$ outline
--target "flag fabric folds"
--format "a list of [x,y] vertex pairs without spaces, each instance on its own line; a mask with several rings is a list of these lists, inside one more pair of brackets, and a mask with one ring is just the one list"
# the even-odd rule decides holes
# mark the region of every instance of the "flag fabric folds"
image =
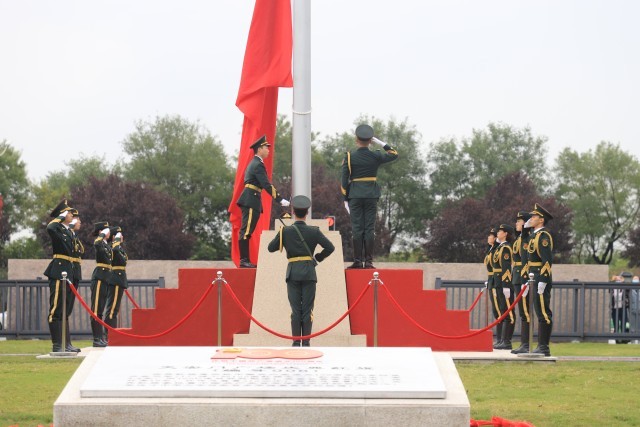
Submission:
[[[252,143],[264,134],[272,145],[271,154],[265,161],[265,167],[270,178],[272,173],[275,150],[275,129],[277,114],[278,87],[293,87],[292,70],[292,24],[290,0],[256,0],[246,48],[240,85],[236,105],[244,114],[243,128],[233,194],[229,208],[230,220],[232,226],[231,247],[232,259],[237,266],[239,261],[238,235],[241,224],[241,212],[236,203],[244,187],[244,173],[247,166],[254,156],[253,150],[249,148]],[[256,263],[261,232],[269,227],[272,198],[265,194],[262,198],[263,213],[260,218],[250,243],[251,260]]]

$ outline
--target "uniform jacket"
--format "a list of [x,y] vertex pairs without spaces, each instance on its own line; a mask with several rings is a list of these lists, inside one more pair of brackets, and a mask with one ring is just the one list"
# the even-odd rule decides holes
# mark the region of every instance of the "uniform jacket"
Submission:
[[485,256],[484,261],[485,266],[487,270],[488,275],[487,282],[487,288],[490,289],[493,287],[493,269],[492,262],[493,250],[498,246],[494,244],[495,245],[488,245],[488,250]]
[[128,258],[125,249],[122,245],[120,239],[116,240],[118,241],[113,242],[112,247],[113,260],[112,261],[112,272],[111,277],[110,284],[114,285],[118,285],[124,289],[128,289],[128,284],[126,272],[126,266]]
[[[284,249],[289,260],[300,257],[309,257],[309,253],[300,238],[293,226],[281,227],[279,232],[269,244],[267,249],[271,252]],[[306,225],[305,221],[296,221],[294,224],[300,232],[312,254],[314,253],[317,245],[321,246],[324,249],[319,253],[315,255],[315,259],[320,262],[330,255],[335,249],[334,245],[323,234],[318,227]],[[286,273],[286,281],[317,281],[314,261],[310,260],[289,262]]]
[[384,145],[383,151],[379,150],[372,151],[367,147],[360,147],[346,153],[342,163],[341,190],[345,200],[360,198],[371,198],[378,199],[381,195],[381,189],[376,180],[378,168],[381,164],[391,162],[398,158],[398,152],[388,145]]
[[496,288],[511,287],[512,277],[511,267],[512,265],[512,258],[513,254],[511,246],[508,242],[501,242],[493,254],[492,258],[492,262],[494,278],[494,284]]
[[522,274],[523,258],[523,247],[522,249],[523,237],[521,233],[519,233],[512,246],[512,250],[513,256],[512,261],[512,283],[515,285],[521,285],[524,281]]
[[550,234],[545,228],[541,228],[532,234],[529,243],[527,251],[528,255],[527,265],[529,272],[534,273],[535,277],[535,283],[542,282],[549,284],[553,283],[552,282],[553,244],[552,238]]
[[100,235],[95,239],[94,244],[96,259],[96,264],[103,264],[100,266],[96,266],[92,275],[92,280],[101,280],[108,283],[111,277],[112,249],[110,245],[104,240],[104,234],[100,233]]
[[82,243],[75,232],[71,231],[73,238],[73,273],[73,277],[72,282],[77,286],[82,279],[81,259],[85,251],[85,249]]
[[255,156],[247,167],[245,172],[244,181],[245,187],[238,200],[237,205],[244,207],[262,211],[261,195],[262,189],[273,198],[276,202],[280,202],[282,198],[277,192],[275,188],[270,182],[268,178],[266,169],[262,160],[259,156]]
[[73,280],[73,266],[72,262],[73,254],[73,238],[71,230],[64,226],[60,218],[56,218],[47,225],[47,232],[51,239],[53,254],[53,258],[44,273],[44,275],[51,279],[62,279],[62,272],[66,272],[69,280]]

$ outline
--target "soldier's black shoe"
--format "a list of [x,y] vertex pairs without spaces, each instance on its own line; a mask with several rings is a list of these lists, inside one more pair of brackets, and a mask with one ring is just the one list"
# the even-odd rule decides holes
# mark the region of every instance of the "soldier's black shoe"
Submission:
[[354,261],[352,265],[348,266],[347,269],[362,269],[363,267],[363,265],[361,261],[357,260],[355,261]]
[[239,265],[240,268],[257,268],[257,265],[253,264],[247,259],[241,259]]
[[302,347],[310,347],[310,341],[308,340],[303,340],[302,343]]
[[532,353],[537,354],[544,354],[544,356],[549,357],[551,356],[550,351],[550,349],[548,345],[539,345],[537,348],[532,351]]
[[529,345],[527,344],[522,344],[521,346],[516,349],[514,349],[510,352],[513,354],[522,354],[529,353]]
[[97,339],[99,340],[94,339],[93,342],[92,346],[98,348],[102,348],[107,347],[107,345],[104,341]]
[[295,347],[300,347],[301,345],[301,344],[300,340],[295,340],[294,342],[293,340],[292,346]]
[[503,346],[503,342],[504,341],[500,340],[498,341],[493,345],[493,349],[501,349],[502,344]]
[[81,352],[81,349],[78,348],[69,343],[69,344],[66,345],[66,351],[69,352],[73,352],[77,353]]
[[365,261],[364,265],[364,269],[375,269],[375,268],[371,261]]

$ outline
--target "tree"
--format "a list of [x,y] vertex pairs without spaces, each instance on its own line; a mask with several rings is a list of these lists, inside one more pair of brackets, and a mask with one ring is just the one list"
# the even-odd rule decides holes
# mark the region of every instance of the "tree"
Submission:
[[30,187],[30,183],[27,177],[26,167],[25,163],[21,160],[21,154],[9,144],[5,141],[0,142],[0,193],[3,199],[2,217],[6,222],[1,230],[0,245],[7,241],[10,234],[16,231],[22,226],[26,225],[25,215],[29,204]]
[[524,172],[514,172],[497,181],[484,197],[479,199],[469,197],[453,201],[448,201],[437,217],[427,223],[424,249],[427,259],[438,262],[481,262],[487,249],[486,239],[490,229],[504,223],[514,226],[516,213],[521,210],[531,211],[535,203],[539,203],[555,216],[546,226],[552,234],[554,245],[554,259],[558,262],[565,262],[569,260],[572,248],[571,223],[571,212],[569,208],[557,202],[555,198],[542,196],[531,179]]
[[[85,184],[71,189],[70,206],[78,209],[82,222],[82,227],[79,232],[79,236],[86,249],[84,258],[92,258],[96,255],[93,250],[93,224],[100,221],[105,221],[122,227],[128,254],[131,259],[159,259],[168,260],[188,258],[191,254],[195,238],[184,231],[184,215],[170,195],[160,192],[143,183],[128,182],[113,174],[101,179],[90,177]],[[51,255],[50,240],[46,232],[46,225],[52,218],[43,217],[37,234],[47,254]]]
[[609,264],[613,257],[615,243],[625,236],[628,231],[636,225],[640,208],[640,163],[636,158],[622,150],[619,145],[602,141],[595,149],[580,154],[568,148],[562,151],[556,160],[555,172],[557,179],[556,196],[573,209],[574,215],[573,226],[579,258],[583,250],[591,260],[599,264]]
[[227,209],[232,193],[234,172],[227,162],[222,144],[198,123],[192,123],[181,117],[177,116],[155,117],[153,122],[137,122],[135,131],[126,137],[122,144],[124,151],[131,157],[131,161],[123,166],[125,177],[130,180],[148,183],[158,190],[171,194],[185,214],[185,226],[187,231],[197,237],[195,259],[228,259],[230,254],[229,245],[229,235],[230,231]]
[[[501,123],[489,123],[487,129],[473,130],[471,138],[463,139],[460,143],[455,139],[445,139],[431,145],[427,160],[431,194],[439,208],[446,200],[457,200],[467,197],[480,198],[501,178],[512,172],[545,169],[546,145],[547,137],[535,137],[529,127],[520,129]],[[538,188],[544,189],[548,184],[546,174],[532,174],[531,178]]]

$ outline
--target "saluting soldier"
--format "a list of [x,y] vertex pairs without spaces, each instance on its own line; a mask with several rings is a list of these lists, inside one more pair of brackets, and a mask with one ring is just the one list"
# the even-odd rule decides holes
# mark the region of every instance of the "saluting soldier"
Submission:
[[[107,292],[106,287],[110,280],[111,276],[112,251],[111,246],[107,241],[110,234],[109,224],[106,220],[94,223],[94,230],[93,235],[97,237],[94,242],[96,265],[92,274],[91,285],[91,310],[99,319],[103,318]],[[93,347],[106,347],[107,343],[104,339],[104,329],[102,325],[91,316],[91,320],[93,339]]]
[[553,320],[550,302],[552,283],[553,245],[553,240],[551,235],[545,227],[553,217],[548,211],[538,204],[535,204],[529,221],[533,230],[529,243],[528,252],[528,266],[529,272],[534,274],[534,288],[530,291],[537,292],[534,298],[534,307],[538,320],[538,347],[532,352],[550,356],[549,342],[552,330]]
[[[81,261],[85,249],[77,234],[81,228],[82,222],[77,208],[71,210],[73,217],[69,227],[73,237],[73,262],[73,275],[70,286],[73,286],[77,291],[80,281],[82,280]],[[72,345],[71,341],[69,317],[71,316],[75,301],[75,294],[72,292],[67,292],[67,316],[66,323],[67,327],[66,332],[66,352],[80,352],[80,349]]]
[[110,240],[112,240],[112,269],[107,291],[106,304],[105,322],[113,328],[117,328],[117,321],[123,292],[128,288],[128,284],[126,272],[126,266],[128,258],[126,251],[123,245],[124,240],[121,227],[119,226],[110,226]]
[[[502,224],[498,227],[497,236],[497,240],[499,244],[493,256],[494,276],[494,281],[496,285],[496,293],[502,292],[502,297],[498,299],[503,314],[514,301],[514,291],[512,281],[512,264],[513,252],[510,242],[514,233],[513,227],[507,224]],[[510,311],[503,321],[504,325],[502,338],[494,348],[496,349],[509,350],[513,349],[511,341],[515,326],[515,316],[513,311]]]
[[[377,204],[381,194],[381,188],[377,181],[377,172],[380,165],[396,160],[398,156],[397,151],[387,144],[374,137],[374,132],[371,126],[363,124],[356,128],[356,142],[357,148],[346,153],[342,163],[341,192],[344,198],[345,207],[350,215],[352,227],[353,264],[347,268],[374,268],[372,263],[373,255],[375,222],[377,213]],[[372,142],[382,147],[382,151],[378,150],[373,151],[368,148]]]
[[[494,291],[495,287],[493,269],[493,255],[498,246],[496,241],[497,233],[496,229],[492,227],[489,232],[487,239],[488,249],[484,259],[484,263],[487,269],[488,277],[485,283],[485,287],[488,291],[494,319],[500,318],[500,313],[498,309],[497,301],[494,297]],[[502,339],[502,323],[498,323],[496,327],[496,339],[493,345],[497,345]]]
[[50,293],[49,302],[48,323],[50,331],[52,343],[52,352],[58,352],[66,351],[62,347],[62,335],[67,332],[62,330],[62,286],[68,285],[63,281],[62,273],[66,272],[69,279],[73,278],[73,235],[69,228],[73,217],[71,212],[72,208],[67,205],[67,199],[62,201],[51,211],[50,216],[54,219],[48,224],[46,228],[52,244],[53,258],[44,273],[45,276],[49,278],[49,289]]
[[[528,268],[526,267],[528,255],[527,251],[530,232],[530,228],[524,226],[530,217],[528,211],[518,211],[516,215],[516,224],[515,222],[516,238],[512,246],[513,252],[513,278],[514,292],[517,296],[521,291],[522,287],[528,280]],[[530,313],[529,300],[524,293],[518,304],[518,309],[521,322],[521,346],[511,351],[512,354],[529,353],[529,345]]]
[[251,263],[250,258],[249,241],[255,228],[262,211],[262,207],[261,194],[263,190],[284,208],[290,205],[289,201],[281,197],[274,186],[269,181],[264,163],[264,159],[268,157],[270,152],[269,149],[270,145],[265,136],[263,136],[249,147],[254,150],[255,156],[245,170],[244,183],[244,189],[239,198],[237,204],[241,209],[242,214],[241,227],[239,233],[239,244],[240,260],[239,267],[244,268],[256,268],[255,264]]
[[[297,337],[310,335],[312,330],[313,315],[317,278],[315,266],[326,258],[335,250],[334,246],[321,231],[318,227],[306,225],[305,221],[311,202],[308,197],[300,195],[292,198],[292,204],[295,221],[291,226],[281,227],[278,233],[268,246],[269,252],[282,251],[284,248],[289,262],[286,271],[287,293],[291,309],[291,322],[292,336]],[[293,341],[293,346],[310,346],[310,339],[297,339]],[[313,255],[317,245],[322,246],[322,251]]]

